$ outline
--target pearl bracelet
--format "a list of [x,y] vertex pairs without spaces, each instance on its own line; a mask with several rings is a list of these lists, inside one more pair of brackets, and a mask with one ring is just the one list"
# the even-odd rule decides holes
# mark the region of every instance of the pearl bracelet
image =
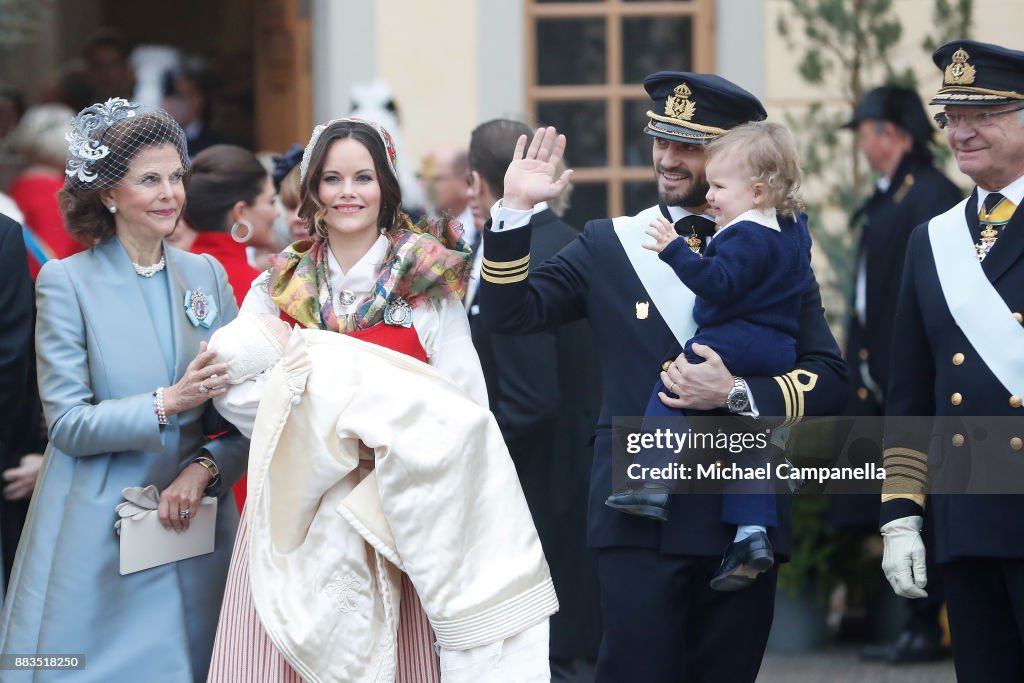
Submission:
[[168,418],[166,414],[164,400],[164,387],[159,387],[153,394],[154,412],[157,416],[159,426],[160,425],[168,425],[169,423]]

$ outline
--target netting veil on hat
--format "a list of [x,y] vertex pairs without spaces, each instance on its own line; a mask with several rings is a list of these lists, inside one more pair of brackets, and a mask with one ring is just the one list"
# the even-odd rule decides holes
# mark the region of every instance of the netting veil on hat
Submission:
[[313,149],[323,132],[332,125],[344,122],[350,122],[364,124],[374,129],[382,140],[391,172],[397,177],[397,150],[393,138],[386,129],[375,121],[354,117],[347,117],[328,121],[315,127],[309,142],[305,148],[300,166],[300,182],[305,180]]
[[187,173],[190,166],[185,133],[179,124],[165,111],[156,107],[146,107],[121,98],[112,98],[84,109],[72,121],[71,131],[65,135],[69,145],[65,184],[70,189],[108,189],[117,185],[124,176],[133,158],[144,148],[168,144],[174,146]]

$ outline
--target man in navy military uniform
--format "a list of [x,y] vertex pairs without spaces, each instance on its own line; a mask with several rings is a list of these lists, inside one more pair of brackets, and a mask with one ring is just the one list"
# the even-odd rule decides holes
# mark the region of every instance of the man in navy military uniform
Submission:
[[[868,92],[844,127],[856,131],[858,147],[877,176],[877,189],[853,217],[861,226],[852,314],[849,318],[845,358],[850,368],[854,391],[845,414],[853,416],[882,416],[885,411],[885,389],[888,379],[889,351],[908,239],[914,227],[957,204],[964,193],[933,165],[932,144],[936,133],[916,91],[886,85]],[[895,663],[932,660],[949,654],[941,646],[942,630],[938,620],[944,598],[940,580],[933,576],[928,598],[912,601],[906,626],[894,642],[865,648],[863,657]],[[834,495],[829,498],[829,520],[841,528],[866,534],[875,532],[878,514],[878,493]]]
[[[467,299],[471,334],[486,381],[489,403],[514,463],[546,556],[559,602],[559,612],[550,618],[550,654],[552,683],[592,680],[600,635],[596,555],[586,544],[586,504],[589,483],[590,439],[596,423],[600,402],[600,378],[585,375],[599,363],[588,325],[583,321],[529,335],[503,335],[486,332],[471,283]],[[468,154],[474,212],[485,213],[504,193],[504,175],[519,135],[533,136],[533,130],[517,120],[495,119],[480,124],[471,135]],[[548,205],[537,206],[530,247],[537,266],[579,236],[580,232],[561,220]],[[478,273],[483,259],[474,252],[474,270]]]
[[[754,96],[719,76],[661,71],[644,80],[653,102],[645,132],[653,138],[653,160],[661,203],[634,216],[588,222],[581,236],[539,267],[529,268],[532,206],[558,194],[570,173],[553,178],[566,141],[552,128],[538,130],[523,159],[523,142],[506,176],[504,200],[492,209],[492,224],[485,234],[480,306],[486,324],[497,332],[528,333],[581,319],[589,320],[601,357],[604,396],[596,435],[588,520],[588,543],[597,549],[603,625],[597,680],[603,682],[755,681],[771,625],[777,569],[767,571],[750,587],[738,592],[714,592],[708,584],[736,530],[721,522],[721,497],[716,495],[678,495],[665,522],[625,515],[603,505],[612,489],[612,419],[643,414],[652,381],[658,374],[677,396],[668,400],[671,407],[708,409],[728,406],[739,413],[788,418],[839,412],[846,397],[846,369],[824,317],[816,282],[804,294],[797,345],[797,368],[777,377],[733,377],[712,348],[694,347],[707,361],[690,366],[678,351],[694,330],[692,294],[654,252],[643,248],[651,220],[660,214],[670,218],[684,234],[702,242],[714,230],[705,212],[704,145],[740,123],[765,118],[763,107]],[[779,559],[791,552],[788,500],[779,498],[779,525],[770,538]]]
[[[936,416],[934,429],[921,430],[907,420],[887,419],[884,458],[886,471],[880,520],[885,546],[882,568],[897,594],[914,598],[925,597],[928,578],[921,535],[926,490],[932,511],[935,551],[945,585],[957,678],[962,683],[1024,681],[1024,496],[992,494],[996,481],[984,479],[988,463],[1003,462],[997,474],[1006,478],[1021,456],[1024,433],[1020,419],[1024,389],[1024,211],[1019,209],[1024,193],[1024,52],[961,39],[940,47],[932,57],[943,74],[943,85],[930,103],[946,107],[935,119],[945,131],[960,169],[978,185],[970,197],[916,229],[910,239],[894,329],[887,400],[887,416]],[[935,474],[945,469],[962,469],[961,483],[982,482],[990,494],[946,495]],[[972,416],[985,416],[985,423],[969,429]]]

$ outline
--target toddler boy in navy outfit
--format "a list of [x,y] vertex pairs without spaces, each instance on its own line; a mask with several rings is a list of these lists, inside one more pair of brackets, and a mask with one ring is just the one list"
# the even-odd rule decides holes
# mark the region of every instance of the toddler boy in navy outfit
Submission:
[[[707,146],[708,211],[715,218],[716,232],[702,256],[675,232],[673,224],[659,215],[647,232],[656,242],[648,245],[696,295],[693,313],[698,332],[683,347],[690,364],[705,362],[691,350],[694,342],[708,346],[720,355],[724,364],[736,376],[772,376],[785,373],[796,365],[796,341],[802,294],[811,283],[810,251],[811,243],[799,191],[801,175],[792,134],[782,125],[758,121],[735,127]],[[775,561],[765,528],[777,525],[775,496],[762,488],[754,493],[723,493],[722,522],[737,525],[736,535],[710,585],[717,590],[735,590],[749,585]],[[663,520],[668,518],[669,492],[646,483],[642,489],[613,494],[605,503],[621,511]],[[658,418],[715,414],[723,411],[678,410],[665,406],[659,398],[670,390],[658,380],[645,413],[645,430]],[[682,421],[673,422],[674,432],[686,431]],[[669,463],[646,463],[658,468]]]

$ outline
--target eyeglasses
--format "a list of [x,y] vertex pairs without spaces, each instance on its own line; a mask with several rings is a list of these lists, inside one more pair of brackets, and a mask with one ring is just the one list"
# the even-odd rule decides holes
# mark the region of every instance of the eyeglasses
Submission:
[[983,111],[971,114],[958,114],[943,112],[936,113],[933,118],[940,129],[955,129],[964,124],[968,124],[973,128],[978,128],[987,126],[993,124],[996,117],[1015,112],[1024,109],[1024,102],[1011,108],[997,111]]

